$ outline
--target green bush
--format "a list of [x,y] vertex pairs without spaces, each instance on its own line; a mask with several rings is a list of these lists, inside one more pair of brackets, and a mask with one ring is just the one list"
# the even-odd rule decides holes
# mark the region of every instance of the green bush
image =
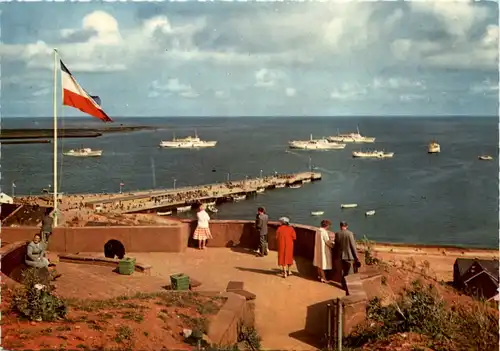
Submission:
[[379,298],[372,299],[367,306],[367,323],[360,328],[346,339],[346,346],[359,347],[376,340],[385,339],[394,334],[412,332],[426,336],[432,344],[433,348],[445,351],[474,350],[498,350],[498,316],[485,306],[477,306],[471,311],[461,308],[455,309],[447,307],[444,301],[438,293],[433,285],[424,286],[418,281],[414,281],[395,302],[387,306],[383,306]]
[[15,292],[12,302],[12,306],[13,310],[21,314],[22,317],[35,321],[53,321],[66,316],[67,312],[67,308],[64,302],[52,293],[53,288],[50,284],[50,278],[45,274],[40,274],[39,270],[35,268],[26,269],[22,274],[22,279],[23,287]]

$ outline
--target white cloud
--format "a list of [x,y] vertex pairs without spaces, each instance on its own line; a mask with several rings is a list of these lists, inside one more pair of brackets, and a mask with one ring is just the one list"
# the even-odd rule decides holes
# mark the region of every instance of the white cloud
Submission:
[[50,88],[44,88],[40,89],[32,93],[34,94],[31,95],[36,96],[44,96],[49,94],[51,90]]
[[385,79],[377,77],[373,80],[372,87],[375,89],[385,88],[388,89],[397,89],[414,88],[418,88],[423,90],[427,88],[423,81],[414,81],[407,78],[401,77],[393,77]]
[[409,102],[421,100],[425,100],[425,99],[429,100],[430,99],[425,97],[425,96],[418,94],[403,94],[399,96],[400,101],[405,102]]
[[265,68],[263,68],[255,72],[255,86],[258,87],[273,87],[277,85],[284,77],[283,73],[277,70],[272,70]]
[[356,83],[345,83],[339,88],[335,88],[330,95],[331,98],[335,100],[357,100],[361,98],[366,95],[368,91],[366,87]]
[[227,95],[225,91],[222,90],[218,90],[214,92],[214,96],[217,98],[222,99],[227,97]]
[[292,97],[296,96],[297,92],[295,88],[294,88],[289,87],[285,89],[285,92],[286,96],[291,97]]
[[169,78],[166,84],[161,84],[157,79],[151,83],[151,91],[148,97],[157,97],[161,95],[166,95],[175,94],[187,98],[194,98],[200,95],[193,89],[191,85],[182,83],[176,78]]
[[499,84],[493,82],[489,79],[487,79],[478,84],[474,84],[471,88],[471,92],[478,94],[488,95],[489,94],[498,94],[499,88]]
[[450,1],[439,1],[413,1],[408,3],[413,12],[431,15],[443,24],[447,34],[451,37],[451,42],[433,41],[426,39],[415,40],[417,39],[399,38],[393,41],[391,45],[391,51],[396,59],[407,62],[411,60],[424,64],[435,66],[464,69],[479,68],[494,69],[498,67],[498,25],[488,25],[480,39],[471,39],[471,33],[475,25],[483,23],[491,14],[487,8],[476,5],[473,1],[448,2]]

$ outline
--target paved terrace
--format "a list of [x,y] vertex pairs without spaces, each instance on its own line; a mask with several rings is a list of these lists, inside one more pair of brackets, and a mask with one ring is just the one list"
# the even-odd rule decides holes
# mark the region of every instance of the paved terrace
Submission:
[[[256,326],[263,339],[263,348],[273,350],[309,350],[316,349],[308,343],[314,343],[314,338],[308,337],[303,331],[309,321],[311,306],[346,295],[343,291],[333,286],[320,283],[298,275],[297,265],[301,270],[300,257],[291,271],[296,274],[285,279],[278,275],[277,266],[277,254],[272,250],[268,256],[263,258],[255,257],[251,251],[238,248],[208,248],[203,251],[189,249],[184,253],[129,253],[128,256],[135,257],[137,261],[153,265],[150,278],[137,273],[127,278],[111,272],[111,268],[62,263],[58,264],[58,270],[65,274],[58,280],[58,291],[65,296],[78,296],[82,298],[103,298],[137,292],[138,290],[151,291],[168,283],[170,275],[183,272],[203,283],[199,290],[212,290],[224,291],[229,281],[243,281],[247,290],[256,294]],[[99,253],[85,253],[84,255],[103,256]],[[315,323],[321,323],[322,317],[315,319]],[[297,337],[291,335],[301,334]]]

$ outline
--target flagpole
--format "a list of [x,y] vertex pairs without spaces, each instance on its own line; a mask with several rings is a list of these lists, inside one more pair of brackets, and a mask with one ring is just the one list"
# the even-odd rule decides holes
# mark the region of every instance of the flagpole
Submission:
[[58,134],[57,111],[57,53],[57,49],[54,49],[54,80],[53,103],[53,119],[54,125],[53,156],[53,184],[54,206],[53,227],[57,227],[58,221],[58,161]]

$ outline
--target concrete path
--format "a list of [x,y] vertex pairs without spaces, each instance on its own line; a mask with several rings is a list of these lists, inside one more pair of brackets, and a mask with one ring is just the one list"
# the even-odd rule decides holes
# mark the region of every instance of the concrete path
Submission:
[[[203,251],[191,249],[182,254],[146,253],[129,253],[139,261],[153,265],[152,275],[163,277],[168,280],[170,275],[181,272],[189,275],[203,283],[201,290],[224,290],[229,281],[244,281],[245,289],[257,295],[256,302],[256,326],[263,340],[262,347],[269,350],[309,350],[314,349],[309,343],[300,340],[307,339],[307,335],[296,338],[289,334],[303,334],[309,307],[319,303],[341,297],[345,295],[343,291],[335,287],[295,275],[285,279],[278,275],[277,268],[277,252],[270,252],[269,256],[262,258],[256,257],[249,251],[237,249],[215,248],[209,248]],[[297,268],[293,266],[293,272],[297,274]]]

